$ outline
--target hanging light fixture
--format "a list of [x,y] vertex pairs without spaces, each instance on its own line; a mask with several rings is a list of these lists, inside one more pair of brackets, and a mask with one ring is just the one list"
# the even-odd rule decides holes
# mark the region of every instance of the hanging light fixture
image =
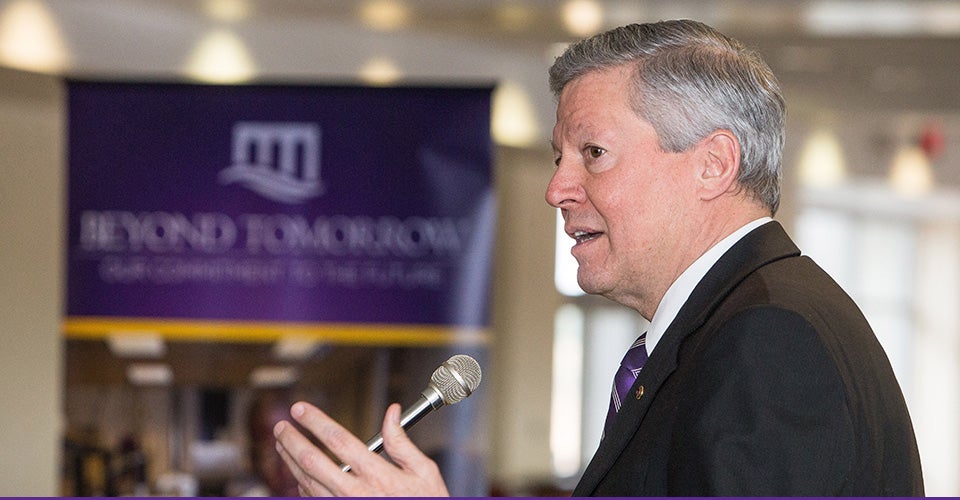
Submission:
[[524,148],[533,146],[540,137],[540,133],[533,105],[527,90],[520,84],[508,80],[500,83],[493,94],[492,129],[493,138],[498,144],[507,146]]
[[251,79],[255,73],[255,66],[242,40],[229,30],[221,29],[215,29],[207,34],[198,44],[190,56],[185,69],[190,76],[198,80],[213,83],[240,83]]
[[28,71],[56,73],[65,69],[68,62],[67,51],[60,28],[53,15],[45,4],[35,0],[18,0],[6,5],[0,13],[0,61],[11,67]]
[[927,155],[919,145],[909,145],[899,149],[892,162],[888,177],[888,182],[895,191],[905,196],[916,197],[929,193],[933,188],[934,180],[931,166]]
[[846,180],[847,168],[841,145],[834,132],[826,127],[814,130],[808,137],[801,154],[799,166],[799,175],[801,184],[806,187],[829,187],[841,184]]
[[603,27],[604,15],[602,6],[595,0],[569,0],[563,6],[562,16],[564,25],[571,34],[582,37],[588,36],[598,32]]

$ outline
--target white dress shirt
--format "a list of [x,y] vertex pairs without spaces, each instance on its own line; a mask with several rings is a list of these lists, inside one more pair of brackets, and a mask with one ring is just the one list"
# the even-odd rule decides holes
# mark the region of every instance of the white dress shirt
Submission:
[[665,331],[673,321],[681,308],[697,285],[713,265],[740,239],[754,229],[774,219],[768,217],[764,217],[748,223],[716,244],[707,251],[685,270],[671,285],[663,297],[650,323],[646,338],[646,347],[648,354],[652,353]]

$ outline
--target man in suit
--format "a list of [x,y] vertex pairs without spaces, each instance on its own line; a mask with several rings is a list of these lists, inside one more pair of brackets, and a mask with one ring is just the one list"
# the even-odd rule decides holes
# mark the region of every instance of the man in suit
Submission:
[[[571,46],[550,69],[550,85],[559,102],[552,142],[557,168],[545,194],[549,204],[560,209],[579,264],[578,281],[583,289],[631,307],[650,320],[650,328],[636,344],[646,363],[630,367],[629,389],[615,397],[605,435],[574,493],[578,496],[786,496],[911,496],[923,494],[919,456],[907,408],[886,356],[856,305],[818,266],[802,255],[773,217],[778,206],[785,108],[778,83],[765,63],[739,43],[692,20],[623,26]],[[292,408],[293,417],[354,468],[345,475],[287,423],[277,425],[278,448],[299,480],[303,494],[442,495],[447,493],[436,467],[406,437],[398,425],[399,407],[388,408],[383,428],[385,447],[398,465],[388,464],[316,408],[300,402]]]
[[563,212],[566,232],[578,241],[572,251],[579,263],[578,279],[583,289],[632,307],[652,323],[645,340],[649,357],[574,493],[578,495],[866,496],[923,494],[922,479],[914,433],[901,393],[885,355],[859,309],[823,271],[801,254],[777,223],[770,220],[778,206],[784,106],[779,86],[767,65],[736,42],[699,23],[680,21],[624,27],[572,46],[551,68],[551,87],[559,99],[554,139],[557,169],[548,188],[547,201]]

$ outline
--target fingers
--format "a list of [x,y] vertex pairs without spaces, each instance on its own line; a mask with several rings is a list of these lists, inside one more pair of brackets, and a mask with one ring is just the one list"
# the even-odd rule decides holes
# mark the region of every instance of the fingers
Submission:
[[400,407],[395,403],[388,408],[382,429],[385,448],[395,463],[390,463],[382,457],[369,451],[366,445],[339,424],[313,405],[301,402],[290,408],[293,418],[343,462],[351,465],[351,473],[344,473],[335,459],[330,458],[289,422],[279,422],[274,429],[278,451],[298,482],[301,495],[334,496],[448,496],[448,492],[437,465],[419,450],[410,440],[400,425]]
[[291,414],[293,418],[329,449],[343,463],[350,464],[353,469],[362,468],[363,464],[374,456],[367,448],[366,444],[361,441],[348,430],[313,405],[299,401],[291,409]]
[[[283,445],[278,436],[277,447],[277,451],[297,481],[299,494],[301,497],[312,496],[334,496],[333,492],[322,483],[314,478],[298,460],[294,459]],[[285,422],[280,422],[287,428],[281,427],[279,423],[277,428],[281,434],[292,431],[293,432],[298,432]],[[283,438],[288,442],[292,437],[287,435]]]
[[448,491],[435,461],[426,456],[410,439],[400,424],[401,410],[399,404],[393,404],[388,407],[381,430],[381,434],[384,438],[384,448],[387,453],[404,474],[408,474],[417,477],[416,481],[410,481],[409,484],[416,484],[415,488],[406,493],[418,496],[449,496]]
[[[301,489],[312,495],[339,495],[348,490],[355,479],[352,475],[343,473],[337,464],[292,425],[287,422],[279,422],[274,429],[278,451],[293,474],[297,479]],[[360,453],[370,454],[360,441],[324,413],[312,405],[300,402],[291,407],[291,414],[296,421],[323,443],[336,455],[346,460]]]
[[401,409],[399,404],[394,403],[388,407],[382,426],[381,433],[384,439],[384,449],[397,465],[404,469],[415,469],[417,465],[421,465],[430,460],[410,439],[400,424]]

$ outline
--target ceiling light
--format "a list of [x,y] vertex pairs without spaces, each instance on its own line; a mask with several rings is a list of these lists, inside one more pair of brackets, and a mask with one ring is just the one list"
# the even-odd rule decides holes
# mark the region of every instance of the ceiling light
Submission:
[[171,369],[168,365],[159,363],[135,363],[128,366],[126,372],[128,380],[134,385],[143,386],[156,386],[169,385],[173,379],[173,374]]
[[0,15],[0,61],[11,67],[28,71],[47,72],[59,72],[67,67],[67,53],[60,29],[48,8],[42,3],[35,0],[19,0],[6,5]]
[[159,358],[165,355],[166,351],[166,346],[163,337],[157,332],[111,332],[106,339],[109,348],[115,356],[123,358]]
[[941,36],[955,36],[960,35],[960,4],[953,2],[936,2],[926,5],[924,12],[924,25],[929,33]]
[[799,162],[799,180],[803,186],[812,187],[826,187],[838,185],[844,181],[846,176],[846,165],[840,142],[832,131],[826,128],[821,128],[813,131],[809,136],[803,148]]
[[299,377],[297,370],[293,367],[281,366],[262,366],[253,370],[250,375],[250,384],[255,387],[260,388],[280,387],[292,385]]
[[512,4],[499,5],[496,9],[496,17],[500,26],[504,29],[517,32],[521,31],[527,28],[534,19],[533,13],[526,5]]
[[931,166],[926,154],[919,146],[907,146],[898,151],[891,165],[888,180],[893,189],[904,196],[913,197],[920,196],[928,193],[933,189],[934,180]]
[[563,19],[564,25],[569,32],[577,36],[588,36],[598,32],[603,24],[603,11],[599,3],[594,0],[568,0],[563,7]]
[[957,14],[955,8],[945,7],[947,3],[929,2],[885,1],[871,2],[865,7],[864,2],[848,0],[844,1],[829,0],[810,3],[804,13],[804,24],[811,33],[821,35],[907,35],[940,31],[956,27]]
[[213,83],[239,83],[251,79],[255,72],[253,63],[244,44],[236,35],[229,31],[218,29],[207,34],[198,44],[190,56],[185,71],[192,77],[198,80]]
[[529,147],[535,144],[540,135],[534,109],[528,92],[520,85],[510,81],[504,81],[498,85],[493,94],[491,133],[495,142],[501,145],[516,147]]
[[408,24],[410,15],[409,10],[403,3],[395,0],[374,0],[365,3],[361,8],[360,16],[363,22],[370,28],[381,31],[394,31],[403,27]]
[[206,0],[204,3],[204,9],[209,16],[215,20],[230,23],[238,22],[248,19],[251,14],[251,8],[248,0]]
[[315,339],[299,336],[287,336],[279,339],[273,346],[273,355],[276,359],[287,361],[294,360],[298,361],[308,358],[317,350],[319,343]]
[[396,83],[400,78],[402,73],[393,61],[387,58],[374,58],[367,61],[365,65],[360,69],[359,74],[361,80],[370,85],[381,86],[387,86]]

